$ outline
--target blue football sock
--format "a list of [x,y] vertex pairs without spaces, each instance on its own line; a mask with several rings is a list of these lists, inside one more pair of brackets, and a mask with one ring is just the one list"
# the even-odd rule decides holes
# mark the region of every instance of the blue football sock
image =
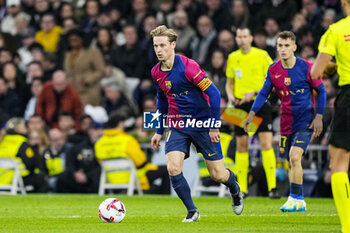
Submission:
[[183,173],[179,173],[181,174],[174,176],[170,176],[170,179],[173,187],[178,196],[182,201],[186,207],[188,211],[197,209],[197,208],[194,204],[192,199],[191,194],[190,188],[184,176],[183,177]]
[[303,185],[301,184],[290,183],[290,196],[293,198],[297,199],[302,200],[304,199],[303,192]]
[[227,169],[230,173],[229,179],[224,183],[229,189],[231,194],[234,195],[238,194],[240,192],[240,188],[237,182],[236,181],[236,177],[233,172],[229,169],[227,167]]

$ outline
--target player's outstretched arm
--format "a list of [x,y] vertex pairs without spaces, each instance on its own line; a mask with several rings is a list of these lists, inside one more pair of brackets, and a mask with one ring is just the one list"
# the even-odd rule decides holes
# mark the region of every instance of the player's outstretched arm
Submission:
[[322,77],[323,72],[327,65],[328,65],[332,58],[332,56],[328,54],[323,53],[319,53],[314,64],[311,69],[311,75],[312,79],[321,79]]

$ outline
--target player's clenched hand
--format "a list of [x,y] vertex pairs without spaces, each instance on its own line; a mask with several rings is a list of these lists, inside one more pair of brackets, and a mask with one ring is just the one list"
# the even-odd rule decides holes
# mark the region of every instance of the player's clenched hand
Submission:
[[250,111],[247,118],[245,120],[243,124],[245,132],[248,132],[248,127],[249,123],[251,123],[255,114],[253,111]]
[[255,92],[248,92],[244,94],[244,97],[239,103],[240,106],[241,104],[250,102],[255,95]]
[[212,142],[214,143],[218,143],[220,139],[220,133],[219,129],[210,129],[209,134],[210,137]]
[[313,134],[314,137],[318,137],[321,133],[323,129],[323,125],[322,116],[323,115],[317,114],[313,121],[309,127],[311,129],[312,127],[314,131]]
[[162,138],[162,135],[156,133],[152,138],[151,143],[152,147],[156,150],[159,149],[160,145],[160,142]]

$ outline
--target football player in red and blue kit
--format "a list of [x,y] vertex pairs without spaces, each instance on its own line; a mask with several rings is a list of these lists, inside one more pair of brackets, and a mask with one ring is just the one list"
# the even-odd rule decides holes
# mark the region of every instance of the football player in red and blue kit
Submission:
[[[302,185],[303,179],[303,174],[301,162],[302,156],[308,145],[313,134],[318,137],[322,130],[322,119],[326,101],[326,94],[325,89],[321,80],[312,80],[310,74],[312,64],[294,55],[296,49],[295,36],[291,31],[285,31],[278,34],[277,49],[281,59],[270,66],[264,84],[257,97],[244,123],[245,130],[247,131],[248,124],[251,122],[253,117],[263,105],[272,89],[274,88],[281,101],[280,138],[280,155],[285,158],[289,159],[290,169],[289,173],[290,185],[290,193],[287,202],[280,208],[283,212],[302,211],[306,211],[306,204],[304,200],[303,189]],[[318,93],[316,113],[314,105],[313,90]]]
[[[224,184],[229,188],[232,198],[232,207],[234,212],[238,215],[243,211],[243,200],[241,192],[234,173],[230,170],[225,168],[220,143],[220,133],[218,128],[220,127],[220,105],[221,97],[219,91],[196,62],[184,56],[175,54],[175,50],[177,35],[175,31],[163,25],[154,29],[151,33],[153,39],[154,49],[158,59],[160,61],[152,70],[152,74],[157,90],[157,108],[161,115],[167,119],[167,123],[168,129],[165,138],[166,143],[165,150],[167,162],[167,166],[173,188],[186,207],[188,212],[183,222],[193,222],[199,220],[199,212],[192,199],[189,185],[183,175],[182,170],[183,161],[189,156],[190,143],[193,143],[198,152],[202,153],[211,177],[216,181]],[[152,147],[158,150],[164,130],[164,126],[161,120],[161,126],[152,138]]]

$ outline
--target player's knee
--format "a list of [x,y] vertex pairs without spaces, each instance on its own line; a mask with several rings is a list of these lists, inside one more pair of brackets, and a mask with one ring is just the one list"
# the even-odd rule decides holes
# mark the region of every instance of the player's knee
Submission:
[[289,159],[290,161],[290,165],[293,167],[297,166],[301,164],[301,157],[297,155],[293,154],[291,154]]
[[169,175],[174,176],[179,175],[182,171],[183,170],[179,167],[174,165],[168,164],[167,168]]
[[215,181],[221,183],[226,182],[227,180],[227,178],[224,172],[211,171],[210,174],[211,178]]

